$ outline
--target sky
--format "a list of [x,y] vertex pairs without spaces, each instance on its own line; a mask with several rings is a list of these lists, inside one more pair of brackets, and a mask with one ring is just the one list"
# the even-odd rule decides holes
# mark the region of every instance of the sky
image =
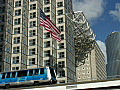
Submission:
[[103,52],[105,56],[106,59],[106,52],[105,41],[108,35],[109,35],[113,32],[120,31],[120,0],[72,0],[73,2],[73,7],[74,11],[83,11],[83,12],[87,19],[90,24],[90,25],[92,29],[96,35],[96,39],[98,44]]

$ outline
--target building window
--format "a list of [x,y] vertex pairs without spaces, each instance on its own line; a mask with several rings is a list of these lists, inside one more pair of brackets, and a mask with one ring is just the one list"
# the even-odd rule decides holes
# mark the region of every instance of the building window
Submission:
[[36,8],[36,4],[31,4],[30,6],[30,10],[35,10]]
[[44,12],[47,12],[45,13],[50,12],[50,7],[45,7],[44,10]]
[[36,16],[36,12],[32,12],[31,14],[30,12],[30,19],[37,17]]
[[64,17],[60,18],[57,19],[59,24],[62,23],[63,23],[63,18]]
[[20,43],[20,37],[15,37],[14,40],[14,44],[16,44]]
[[58,72],[58,77],[65,77],[65,72],[66,71],[62,70]]
[[17,10],[15,10],[15,16],[17,16],[21,15],[21,9]]
[[19,67],[12,67],[12,70],[19,70]]
[[33,2],[37,0],[35,0],[30,0],[30,2]]
[[2,15],[0,17],[0,22],[4,22],[5,21],[5,17],[6,16]]
[[23,47],[22,52],[23,54],[27,54],[27,48],[25,47]]
[[30,27],[35,27],[36,25],[36,21],[31,21],[30,23]]
[[8,33],[12,33],[12,32],[11,28],[8,28],[7,31]]
[[65,62],[64,61],[60,61],[59,63],[58,61],[58,67],[63,68],[65,67]]
[[20,27],[16,27],[18,28],[14,28],[14,34],[19,34],[20,32]]
[[15,26],[16,25],[20,24],[21,18],[16,19],[14,21]]
[[3,45],[1,43],[0,48],[0,52],[2,52]]
[[59,52],[58,55],[59,53],[59,58],[64,58],[65,57],[64,52]]
[[61,32],[64,31],[64,26],[60,26],[58,27]]
[[30,30],[29,33],[30,38],[31,37],[36,35],[36,30]]
[[49,57],[50,55],[50,50],[46,50],[48,51],[44,51],[44,57]]
[[57,46],[59,46],[59,49],[63,49],[64,47],[64,43],[61,43]]
[[29,65],[35,65],[35,58],[31,58],[30,60],[29,58]]
[[59,10],[57,12],[58,15],[63,15],[63,9]]
[[86,69],[84,68],[83,66],[82,70]]
[[2,70],[2,66],[0,64],[0,73]]
[[87,73],[89,74],[91,72],[88,71]]
[[5,4],[5,0],[1,0],[0,4]]
[[13,53],[16,54],[20,52],[20,50],[19,45],[18,47],[14,47],[13,49]]
[[0,25],[0,31],[1,33],[4,29],[4,25]]
[[15,7],[20,7],[21,5],[21,1],[16,1],[15,3]]
[[0,55],[0,62],[2,62],[2,55]]
[[62,7],[63,6],[63,2],[57,2],[57,7]]
[[33,49],[29,49],[29,55],[35,55],[35,51],[36,51],[34,47]]
[[1,34],[0,37],[0,41],[3,41],[3,34]]
[[8,16],[8,23],[11,24],[13,23],[11,22],[13,22],[11,17]]
[[50,0],[44,0],[44,3],[45,5],[50,4]]
[[50,66],[50,60],[45,60],[44,62],[44,66]]
[[0,8],[0,13],[4,13],[5,11],[5,7],[3,6],[1,7]]
[[61,34],[61,40],[64,40],[64,34]]
[[10,53],[11,49],[8,45],[5,50],[6,52]]
[[50,47],[50,41],[46,41],[45,43],[44,41],[44,46],[45,48]]
[[[27,29],[28,28],[24,27],[23,26],[22,33],[27,36]],[[25,24],[25,26],[26,26],[26,25]]]
[[13,64],[18,64],[19,62],[19,56],[15,57],[13,57]]
[[46,39],[50,38],[50,32],[46,32],[45,34],[44,32],[44,39]]
[[36,39],[33,39],[29,40],[29,46],[32,46],[36,44]]
[[48,19],[49,18],[50,20],[50,15],[46,15]]

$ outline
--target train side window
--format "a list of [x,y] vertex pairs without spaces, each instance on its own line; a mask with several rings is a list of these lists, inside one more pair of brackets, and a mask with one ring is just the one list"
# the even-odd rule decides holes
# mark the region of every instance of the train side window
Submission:
[[10,78],[10,72],[8,72],[6,78]]
[[29,76],[33,76],[33,70],[29,70]]
[[35,69],[35,71],[34,75],[38,75],[39,73],[39,69]]
[[25,71],[18,71],[18,77],[27,76],[27,70]]
[[40,70],[40,74],[44,74],[44,68],[41,68]]
[[2,79],[5,79],[5,74],[7,73],[2,73]]
[[15,78],[16,74],[16,72],[12,72],[12,78]]

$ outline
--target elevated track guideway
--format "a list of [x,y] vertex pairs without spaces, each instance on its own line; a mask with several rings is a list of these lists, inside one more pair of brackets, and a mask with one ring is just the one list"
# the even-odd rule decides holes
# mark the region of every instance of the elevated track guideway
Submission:
[[47,85],[43,85],[31,86],[23,87],[9,88],[12,90],[17,90],[15,89],[19,90],[23,89],[21,90],[84,90],[85,89],[96,90],[100,89],[98,90],[120,90],[120,79],[116,80],[109,80],[97,81],[83,82],[68,83],[66,84],[59,84]]

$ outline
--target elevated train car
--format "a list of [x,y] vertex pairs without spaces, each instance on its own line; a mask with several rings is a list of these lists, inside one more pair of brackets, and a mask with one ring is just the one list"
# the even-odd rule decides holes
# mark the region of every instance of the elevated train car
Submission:
[[8,72],[4,72],[0,73],[0,86],[5,86],[7,88],[14,85],[18,85],[33,84],[37,84],[45,82],[50,84],[51,83],[55,83],[53,84],[57,83],[56,74],[54,69],[50,67],[40,67],[42,68],[29,69],[25,70],[21,70]]

